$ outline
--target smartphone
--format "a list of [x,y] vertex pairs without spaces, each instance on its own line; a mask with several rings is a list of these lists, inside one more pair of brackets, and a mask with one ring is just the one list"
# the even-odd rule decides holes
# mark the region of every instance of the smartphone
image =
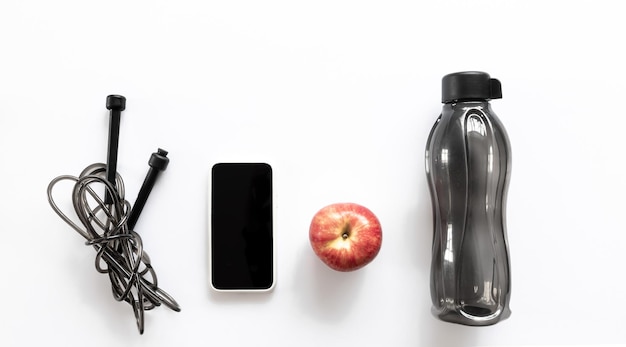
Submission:
[[218,291],[268,291],[274,288],[275,279],[274,241],[273,236],[273,183],[271,166],[266,163],[217,163],[212,168],[211,180],[210,235],[210,280],[212,288]]

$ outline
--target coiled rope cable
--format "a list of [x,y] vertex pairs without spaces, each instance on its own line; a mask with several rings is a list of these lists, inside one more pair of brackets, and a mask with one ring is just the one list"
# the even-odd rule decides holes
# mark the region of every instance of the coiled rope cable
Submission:
[[[132,206],[124,197],[124,184],[121,176],[117,174],[115,188],[105,177],[106,166],[98,162],[85,168],[79,177],[68,175],[58,176],[51,181],[47,190],[49,203],[55,212],[70,226],[86,239],[85,245],[93,246],[96,251],[95,266],[99,273],[108,274],[115,300],[128,302],[133,310],[139,331],[142,335],[144,328],[144,311],[150,310],[163,304],[176,312],[180,311],[180,307],[172,297],[158,286],[158,280],[147,253],[143,249],[143,244],[140,235],[129,228],[127,223]],[[71,181],[75,183],[72,192],[72,204],[77,217],[82,226],[78,225],[58,207],[52,196],[54,186],[61,181]],[[105,204],[96,191],[96,187],[103,186],[112,199],[112,204]]]

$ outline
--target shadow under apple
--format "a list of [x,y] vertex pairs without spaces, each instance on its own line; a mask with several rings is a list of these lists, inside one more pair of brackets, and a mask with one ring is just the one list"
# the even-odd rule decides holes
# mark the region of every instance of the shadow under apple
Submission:
[[313,319],[332,322],[339,321],[347,315],[360,296],[367,267],[351,272],[341,272],[331,269],[317,257],[307,244],[305,249],[301,251],[300,263],[298,268],[295,286],[300,305],[304,312],[309,313]]

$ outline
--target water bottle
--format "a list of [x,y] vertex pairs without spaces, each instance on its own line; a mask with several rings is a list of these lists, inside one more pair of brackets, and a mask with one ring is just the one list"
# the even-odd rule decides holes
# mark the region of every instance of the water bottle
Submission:
[[502,98],[501,83],[484,72],[460,72],[444,76],[442,80],[442,96],[443,110],[432,129],[426,145],[426,171],[430,189],[433,210],[434,226],[431,271],[432,314],[444,321],[473,326],[492,325],[510,316],[509,300],[511,286],[509,256],[506,232],[505,210],[507,190],[511,166],[510,144],[504,127],[493,111],[489,100]]

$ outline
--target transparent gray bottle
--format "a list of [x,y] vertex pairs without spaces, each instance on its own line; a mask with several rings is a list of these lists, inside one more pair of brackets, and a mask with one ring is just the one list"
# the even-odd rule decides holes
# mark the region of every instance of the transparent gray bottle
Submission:
[[432,311],[435,316],[444,321],[474,326],[492,325],[510,316],[509,302],[511,285],[505,214],[506,197],[511,165],[510,146],[505,129],[491,108],[489,100],[502,97],[500,82],[483,72],[461,72],[444,76],[442,80],[442,94],[443,110],[431,131],[426,148],[426,171],[430,189],[433,209],[434,227],[431,270],[431,285]]

